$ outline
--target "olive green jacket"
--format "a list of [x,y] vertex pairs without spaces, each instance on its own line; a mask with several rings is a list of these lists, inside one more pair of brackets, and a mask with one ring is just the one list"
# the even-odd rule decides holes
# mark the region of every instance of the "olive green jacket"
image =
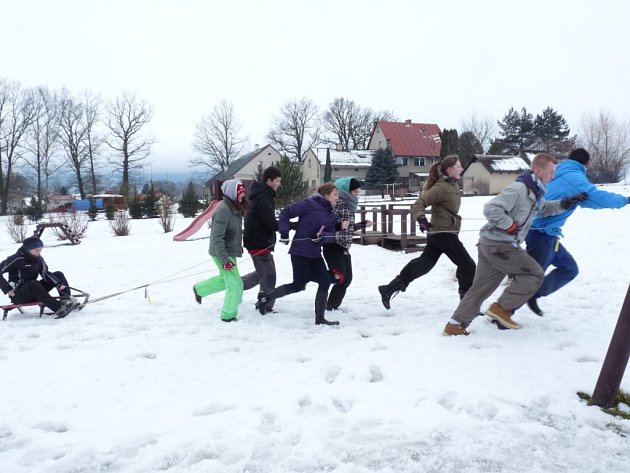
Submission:
[[451,178],[441,177],[429,190],[424,192],[412,206],[412,213],[415,220],[425,216],[426,208],[431,206],[431,231],[454,231],[459,232],[461,225],[461,218],[458,214],[461,203],[461,196],[459,187],[457,181]]

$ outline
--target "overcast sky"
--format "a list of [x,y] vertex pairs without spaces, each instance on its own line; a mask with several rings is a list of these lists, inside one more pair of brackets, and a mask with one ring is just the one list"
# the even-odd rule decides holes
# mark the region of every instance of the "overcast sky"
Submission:
[[159,141],[153,148],[153,170],[187,168],[196,123],[222,99],[230,100],[251,144],[263,144],[272,118],[286,101],[307,97],[323,111],[335,97],[344,97],[375,110],[390,110],[402,120],[436,123],[442,128],[459,128],[461,121],[473,112],[500,120],[511,107],[527,107],[534,115],[549,106],[562,113],[575,133],[583,114],[607,110],[621,120],[630,117],[630,69],[628,29],[630,2],[625,0],[559,0],[555,1],[457,0],[315,0],[0,0],[2,21],[0,76],[31,86],[67,87],[74,94],[88,89],[107,99],[129,91],[150,103],[155,113],[149,130]]

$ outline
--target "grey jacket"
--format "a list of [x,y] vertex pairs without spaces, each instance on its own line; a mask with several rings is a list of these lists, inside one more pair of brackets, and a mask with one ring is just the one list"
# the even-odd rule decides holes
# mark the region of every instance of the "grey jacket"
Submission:
[[[536,193],[524,183],[517,180],[509,185],[499,194],[484,205],[484,215],[488,221],[480,230],[480,240],[484,239],[501,242],[513,243],[520,245],[524,239],[537,213],[543,217],[557,214],[564,211],[559,200],[547,201],[542,197],[537,197]],[[545,187],[537,178],[532,175],[533,181],[538,187],[539,196],[544,195]],[[517,234],[511,235],[505,231],[515,222],[518,227]]]
[[234,206],[231,200],[224,196],[223,200],[218,205],[212,217],[212,225],[209,252],[210,256],[217,256],[223,265],[229,261],[228,256],[237,257],[241,257],[243,253],[242,240],[242,217],[239,211]]

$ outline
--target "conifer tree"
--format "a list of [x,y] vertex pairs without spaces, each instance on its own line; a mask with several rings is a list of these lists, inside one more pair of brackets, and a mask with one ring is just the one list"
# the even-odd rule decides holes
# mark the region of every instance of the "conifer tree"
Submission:
[[475,154],[483,154],[483,148],[481,144],[473,132],[468,131],[461,134],[459,138],[459,151],[458,156],[459,156],[461,165],[465,168],[468,164],[473,158]]
[[330,150],[331,149],[327,148],[326,153],[326,160],[324,172],[324,182],[331,182],[332,178],[332,170],[330,154]]
[[520,113],[512,108],[508,112],[504,117],[503,121],[499,121],[498,125],[500,129],[500,137],[492,142],[487,154],[517,154],[526,151],[531,150],[535,142],[534,127],[534,122],[531,114],[523,107]]
[[541,114],[536,115],[534,122],[534,133],[536,141],[535,146],[536,151],[542,151],[558,155],[567,155],[575,145],[576,137],[569,138],[570,130],[566,121],[563,116],[548,106]]
[[366,177],[366,182],[371,185],[376,186],[380,186],[383,190],[385,184],[393,184],[398,176],[398,171],[390,148],[377,150],[372,160],[370,168],[368,170]]
[[196,193],[194,184],[191,180],[187,186],[186,190],[179,202],[178,211],[180,213],[185,217],[195,217],[200,207],[199,199]]
[[305,197],[308,189],[307,182],[303,180],[302,173],[298,163],[292,161],[286,156],[282,156],[282,159],[273,165],[279,168],[282,174],[282,184],[277,192],[276,200],[277,204],[283,207],[289,204]]
[[458,133],[456,129],[444,129],[440,135],[441,142],[440,157],[442,159],[447,156],[455,154],[459,155],[459,140]]
[[144,206],[143,210],[144,214],[147,218],[157,218],[159,214],[158,205],[158,198],[155,192],[153,182],[151,181],[148,187],[148,191],[145,196],[144,202]]

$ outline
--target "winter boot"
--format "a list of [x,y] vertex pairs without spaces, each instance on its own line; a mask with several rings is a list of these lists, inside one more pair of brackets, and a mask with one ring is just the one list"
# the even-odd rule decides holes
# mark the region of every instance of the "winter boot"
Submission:
[[328,295],[327,292],[321,291],[316,292],[315,307],[315,325],[339,325],[339,321],[330,321],[326,320],[324,316],[326,308],[327,299]]
[[268,298],[267,294],[262,291],[258,293],[257,300],[255,304],[255,308],[258,310],[261,315],[265,315],[267,312],[267,308],[266,304],[268,300]]
[[54,313],[56,319],[58,319],[66,317],[75,307],[72,301],[71,300],[67,300],[62,303],[62,304],[58,310]]
[[377,286],[382,299],[382,303],[385,308],[389,310],[391,307],[390,302],[393,297],[399,293],[399,291],[404,290],[403,285],[400,280],[400,276],[396,276],[388,285]]
[[198,294],[195,288],[195,286],[193,286],[193,289],[195,300],[198,304],[201,304],[202,302],[202,297],[199,295]]
[[495,302],[486,310],[485,314],[492,319],[504,327],[510,329],[519,329],[520,325],[511,319],[512,312],[507,310],[502,307],[496,302]]

